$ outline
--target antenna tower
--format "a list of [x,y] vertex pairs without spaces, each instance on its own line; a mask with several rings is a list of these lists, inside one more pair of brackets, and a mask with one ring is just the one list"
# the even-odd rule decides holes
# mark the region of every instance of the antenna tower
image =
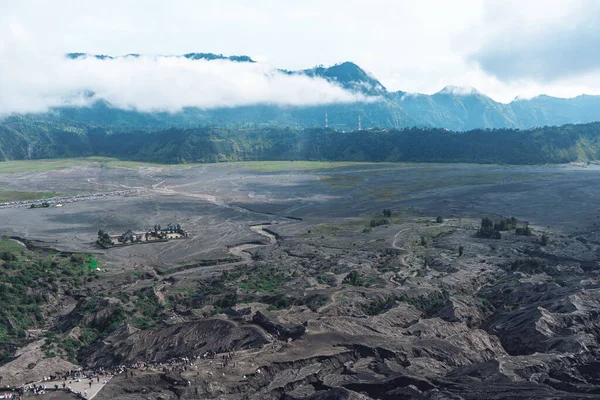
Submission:
[[325,115],[325,128],[328,128],[328,114],[326,110]]
[[358,117],[358,129],[359,131],[362,130],[361,123],[361,119],[359,114]]

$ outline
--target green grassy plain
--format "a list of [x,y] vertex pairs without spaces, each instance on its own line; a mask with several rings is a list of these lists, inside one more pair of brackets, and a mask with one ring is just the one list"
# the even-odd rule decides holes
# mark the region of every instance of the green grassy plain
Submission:
[[82,158],[54,159],[26,160],[6,161],[0,162],[0,174],[8,174],[47,171],[79,166],[85,166],[98,167],[101,165],[108,167],[128,167],[151,166],[158,166],[158,164],[121,160],[113,158],[103,157],[86,157]]
[[163,167],[190,167],[200,165],[217,165],[232,166],[251,171],[264,172],[301,171],[312,171],[326,169],[369,165],[373,167],[383,167],[383,163],[338,162],[304,161],[260,161],[232,162],[213,164],[161,164],[136,161],[122,160],[114,158],[104,157],[84,157],[80,158],[50,159],[6,161],[0,162],[0,174],[7,174],[33,172],[54,170],[72,167],[83,166],[98,167],[103,164],[106,167],[142,167],[146,166]]

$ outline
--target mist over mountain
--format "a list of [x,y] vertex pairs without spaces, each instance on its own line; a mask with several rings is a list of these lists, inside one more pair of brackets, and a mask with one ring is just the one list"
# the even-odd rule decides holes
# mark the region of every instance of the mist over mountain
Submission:
[[[302,128],[328,127],[344,130],[359,129],[359,119],[362,128],[434,127],[460,131],[483,128],[526,128],[600,121],[600,96],[583,95],[569,99],[541,95],[530,99],[517,98],[507,104],[496,101],[475,89],[449,86],[431,95],[389,90],[376,78],[352,62],[344,62],[328,67],[320,66],[302,70],[268,70],[246,55],[225,56],[221,54],[201,53],[145,58],[136,53],[118,56],[69,53],[63,58],[69,62],[89,62],[101,76],[102,70],[123,69],[132,74],[138,69],[149,78],[138,84],[123,81],[123,94],[106,84],[95,91],[91,88],[69,88],[69,93],[50,103],[47,111],[24,113],[33,118],[48,121],[70,121],[130,128],[161,129],[172,127],[184,128],[205,125],[228,127],[253,126],[272,126]],[[141,99],[134,93],[137,89],[147,94]],[[165,79],[159,83],[152,82],[163,74]],[[115,76],[110,79],[128,79]]]

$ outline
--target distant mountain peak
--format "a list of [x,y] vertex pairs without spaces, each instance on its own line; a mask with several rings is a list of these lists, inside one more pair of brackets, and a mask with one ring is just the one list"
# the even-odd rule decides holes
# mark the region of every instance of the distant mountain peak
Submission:
[[[225,60],[237,62],[245,62],[252,63],[256,62],[250,57],[245,55],[240,55],[224,56],[223,54],[205,53],[187,53],[183,55],[170,55],[164,57],[184,57],[191,60],[205,60],[209,61],[214,60]],[[112,59],[130,57],[140,57],[140,54],[132,53],[120,56],[115,56],[74,52],[72,53],[67,53],[66,57],[70,59],[84,59],[90,57],[102,60],[107,59]]]
[[328,67],[320,65],[313,68],[294,72],[312,77],[320,77],[335,83],[346,89],[359,92],[373,96],[381,95],[387,92],[386,88],[373,76],[365,71],[353,62],[347,61]]
[[441,94],[464,95],[469,95],[482,94],[478,90],[472,87],[468,86],[460,86],[448,85],[436,93],[437,94]]
[[208,60],[226,60],[238,62],[243,62],[256,63],[251,57],[244,55],[240,55],[224,56],[223,54],[205,53],[188,53],[183,55],[185,58],[193,60],[201,60],[199,59]]

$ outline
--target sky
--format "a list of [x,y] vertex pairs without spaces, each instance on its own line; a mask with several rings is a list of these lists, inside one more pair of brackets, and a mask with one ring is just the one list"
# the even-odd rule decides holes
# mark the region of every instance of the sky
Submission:
[[[100,1],[62,0],[1,0],[0,5],[0,112],[40,111],[52,106],[86,102],[80,91],[85,87],[124,107],[176,110],[189,105],[209,106],[231,106],[267,102],[279,104],[310,104],[363,100],[324,81],[281,76],[275,68],[299,69],[352,61],[376,77],[388,89],[431,94],[449,85],[475,88],[498,101],[508,102],[518,96],[529,98],[543,93],[560,97],[573,97],[581,93],[600,95],[600,0],[329,0],[104,0]],[[226,62],[190,64],[184,60],[170,61],[154,56],[183,54],[190,52],[210,52],[228,55],[247,55],[260,62],[253,66],[230,65]],[[68,52],[117,55],[139,53],[148,56],[138,60],[120,60],[107,66],[90,59],[66,64],[63,55]]]

